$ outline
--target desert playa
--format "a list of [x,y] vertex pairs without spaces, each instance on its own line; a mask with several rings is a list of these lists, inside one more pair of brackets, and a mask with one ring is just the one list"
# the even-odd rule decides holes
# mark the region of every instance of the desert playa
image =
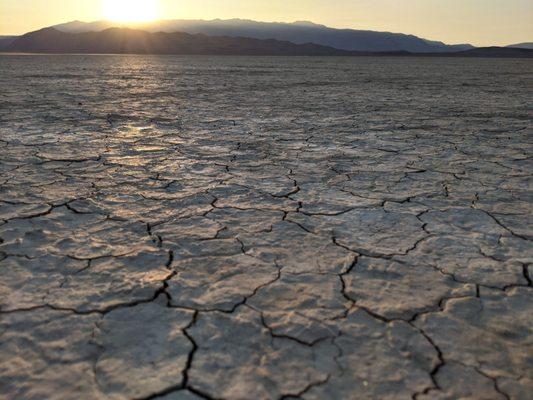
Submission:
[[0,385],[3,399],[480,399],[527,399],[533,390],[531,160],[532,132],[530,108],[533,66],[530,60],[382,58],[151,56],[2,55],[0,61]]

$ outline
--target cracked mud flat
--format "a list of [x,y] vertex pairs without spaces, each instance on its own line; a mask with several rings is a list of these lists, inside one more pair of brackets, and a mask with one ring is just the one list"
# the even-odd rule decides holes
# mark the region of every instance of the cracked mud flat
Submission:
[[532,220],[532,150],[531,99],[533,64],[528,60],[255,58],[66,56],[4,56],[0,60],[0,398],[5,399],[413,399],[527,399],[533,391]]

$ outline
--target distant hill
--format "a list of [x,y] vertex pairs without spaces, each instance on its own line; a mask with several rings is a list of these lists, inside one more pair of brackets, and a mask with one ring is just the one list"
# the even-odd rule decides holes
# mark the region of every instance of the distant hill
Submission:
[[136,29],[124,28],[111,28],[98,32],[69,33],[60,31],[54,28],[47,28],[29,33],[15,39],[3,50],[12,52],[57,53],[89,53],[112,54],[162,54],[185,55],[230,55],[331,56],[346,56],[369,55],[445,57],[533,57],[533,50],[523,49],[494,47],[490,48],[479,48],[456,52],[419,53],[399,52],[360,52],[341,50],[331,47],[314,44],[295,44],[290,42],[271,39],[265,40],[250,38],[222,36],[210,36],[203,34],[191,34],[178,32],[172,33],[157,32],[152,33]]
[[531,49],[533,49],[533,42],[529,42],[527,43],[523,43],[515,44],[507,46],[507,47],[512,48]]
[[451,56],[468,57],[483,57],[506,58],[533,58],[533,50],[531,49],[514,48],[506,47],[485,47],[481,48],[477,48],[465,51],[447,54]]
[[13,41],[5,50],[13,52],[63,53],[139,54],[177,54],[200,55],[308,55],[312,56],[343,55],[349,55],[351,52],[314,44],[296,44],[284,41],[229,37],[214,37],[201,34],[192,35],[185,33],[152,33],[126,28],[112,28],[97,32],[72,33],[62,32],[53,28],[46,28],[41,30],[26,34]]
[[[447,45],[441,42],[427,40],[411,35],[395,33],[348,29],[336,29],[306,21],[302,21],[291,23],[274,23],[237,19],[223,20],[218,19],[210,21],[198,20],[167,20],[146,24],[140,24],[131,27],[151,32],[183,32],[191,34],[203,34],[215,36],[246,37],[260,39],[273,39],[292,42],[298,44],[313,43],[344,50],[370,52],[393,52],[404,51],[425,53],[436,52],[452,52],[466,50],[474,47],[469,45]],[[79,21],[74,21],[69,23],[53,26],[59,30],[65,32],[76,33],[105,30],[116,26],[116,23],[101,21],[87,23]]]
[[9,45],[18,37],[16,36],[1,36],[0,34],[0,50],[7,47]]

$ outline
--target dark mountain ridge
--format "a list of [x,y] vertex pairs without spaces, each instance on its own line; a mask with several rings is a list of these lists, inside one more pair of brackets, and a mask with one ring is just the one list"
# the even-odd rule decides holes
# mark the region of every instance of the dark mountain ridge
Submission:
[[71,33],[62,32],[53,28],[47,28],[20,36],[4,50],[14,52],[67,53],[137,54],[237,55],[349,55],[349,52],[315,44],[304,44],[300,45],[283,41],[233,37],[214,37],[201,34],[193,35],[179,32],[173,33],[153,33],[127,28],[112,28],[97,32]]
[[529,49],[533,49],[533,42],[525,42],[523,43],[514,44],[510,45],[509,45],[505,47],[514,48]]
[[43,53],[147,54],[176,55],[254,55],[277,56],[351,56],[374,55],[439,57],[447,56],[452,57],[514,57],[529,58],[533,57],[533,50],[517,48],[503,48],[499,47],[479,48],[459,52],[411,53],[406,51],[392,52],[360,52],[341,50],[335,48],[311,43],[299,44],[271,39],[265,40],[241,37],[217,36],[210,36],[203,34],[191,34],[178,32],[172,33],[159,32],[153,33],[127,28],[112,28],[97,32],[71,33],[62,32],[54,28],[46,28],[41,30],[26,34],[14,40],[3,50],[10,52]]
[[[259,22],[241,19],[232,19],[226,20],[217,19],[213,20],[164,20],[147,23],[121,25],[110,21],[100,21],[90,22],[74,21],[57,25],[52,28],[65,33],[78,33],[101,32],[111,28],[130,28],[152,33],[188,33],[192,35],[201,34],[212,36],[221,36],[237,38],[271,39],[299,44],[307,44],[312,43],[341,50],[361,52],[397,53],[401,52],[420,53],[455,53],[475,49],[470,45],[449,45],[442,42],[428,40],[412,35],[398,33],[380,32],[364,30],[332,28],[307,21],[299,21],[291,23],[265,22]],[[0,50],[4,50],[18,37],[12,36],[0,36]],[[522,43],[506,46],[510,48],[533,48],[533,43]]]
[[[472,45],[448,45],[441,42],[423,39],[412,35],[397,33],[362,30],[332,28],[307,21],[299,21],[292,23],[262,22],[240,19],[232,19],[226,20],[217,19],[209,21],[201,20],[165,20],[131,26],[149,32],[182,32],[192,34],[200,33],[213,36],[245,37],[259,39],[274,39],[298,44],[313,43],[343,50],[369,52],[396,52],[400,51],[419,52],[451,52],[472,49]],[[93,31],[101,31],[112,27],[116,27],[116,23],[105,21],[98,21],[87,23],[79,21],[75,21],[54,26],[58,30],[71,33],[79,33]]]

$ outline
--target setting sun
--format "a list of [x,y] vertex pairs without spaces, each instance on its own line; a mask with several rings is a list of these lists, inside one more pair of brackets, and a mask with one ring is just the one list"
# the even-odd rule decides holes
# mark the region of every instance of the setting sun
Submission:
[[103,14],[107,20],[125,23],[132,22],[148,22],[156,20],[159,16],[159,9],[158,0],[103,0]]

